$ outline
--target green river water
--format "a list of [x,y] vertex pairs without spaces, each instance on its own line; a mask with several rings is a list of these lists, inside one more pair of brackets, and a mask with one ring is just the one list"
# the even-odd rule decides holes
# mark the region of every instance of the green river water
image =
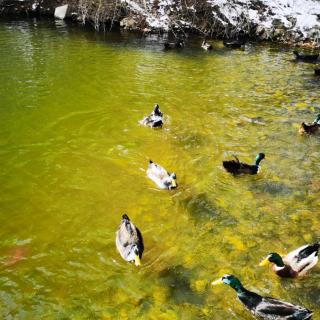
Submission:
[[[30,21],[0,21],[0,157],[1,161],[0,238],[0,319],[222,319],[253,319],[236,299],[235,292],[227,286],[211,287],[210,282],[227,272],[237,275],[248,289],[307,307],[315,312],[314,319],[320,319],[320,266],[316,266],[306,278],[281,280],[267,268],[257,266],[269,252],[276,251],[283,254],[300,246],[320,239],[319,219],[320,215],[320,137],[300,137],[298,130],[301,121],[312,121],[320,110],[320,80],[313,75],[313,64],[293,63],[290,49],[267,45],[249,45],[244,51],[224,49],[221,42],[213,42],[215,49],[208,53],[199,48],[200,38],[190,38],[185,49],[179,52],[163,52],[162,38],[121,33],[98,34],[59,22]],[[115,232],[125,211],[143,233],[145,248],[140,269],[123,261],[115,248]],[[233,177],[222,170],[221,162],[236,153],[244,162],[252,162],[258,152],[265,152],[261,175]],[[178,189],[172,191],[160,190],[145,175],[149,158],[177,174]],[[163,130],[153,130],[139,125],[138,121],[151,111],[156,102],[166,116]]]

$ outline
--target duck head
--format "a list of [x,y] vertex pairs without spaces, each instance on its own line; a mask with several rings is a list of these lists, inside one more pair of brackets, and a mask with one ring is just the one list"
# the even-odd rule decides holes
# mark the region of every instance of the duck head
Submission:
[[314,123],[320,124],[320,115],[319,113],[314,121]]
[[161,112],[158,104],[155,104],[154,107],[153,114],[156,116],[162,117],[163,116],[162,112]]
[[283,267],[285,266],[283,261],[281,257],[278,253],[269,253],[267,257],[265,259],[260,262],[259,266],[265,266],[269,264],[269,263],[273,263],[274,264],[278,267]]
[[226,284],[228,285],[237,291],[241,291],[242,287],[243,288],[241,283],[238,278],[233,275],[225,274],[220,278],[216,280],[211,283],[213,286],[221,284]]
[[137,245],[133,245],[130,252],[128,259],[131,263],[133,263],[137,266],[141,266],[141,260],[139,252],[139,249]]
[[258,167],[260,163],[265,157],[265,154],[264,153],[260,153],[256,156],[255,161],[255,163]]
[[167,178],[165,182],[166,185],[169,190],[175,189],[177,186],[176,179],[176,175],[175,173],[171,173]]

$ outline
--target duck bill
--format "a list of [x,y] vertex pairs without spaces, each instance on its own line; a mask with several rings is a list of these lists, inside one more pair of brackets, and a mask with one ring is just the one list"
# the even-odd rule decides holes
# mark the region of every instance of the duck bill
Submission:
[[211,285],[214,286],[218,285],[223,284],[223,282],[221,278],[219,279],[218,279],[212,282]]
[[171,183],[171,187],[174,188],[178,187],[177,186],[176,181],[174,178]]
[[141,260],[139,256],[137,255],[135,255],[134,260],[135,265],[137,266],[141,266]]
[[261,267],[266,266],[270,263],[269,262],[268,258],[266,258],[260,262],[259,265]]

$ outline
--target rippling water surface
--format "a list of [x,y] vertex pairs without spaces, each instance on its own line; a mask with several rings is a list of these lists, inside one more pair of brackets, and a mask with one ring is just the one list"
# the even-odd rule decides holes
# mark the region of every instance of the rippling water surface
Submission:
[[[0,153],[1,161],[0,182],[1,190],[0,209],[1,240],[0,314],[3,319],[252,319],[251,315],[235,300],[235,293],[229,287],[211,288],[209,283],[225,273],[236,274],[248,289],[305,306],[315,311],[315,319],[320,318],[320,266],[315,267],[307,278],[296,280],[280,280],[269,269],[258,268],[258,263],[269,252],[285,253],[305,243],[319,240],[320,194],[320,139],[316,137],[300,137],[296,132],[301,121],[311,121],[320,110],[319,80],[313,76],[313,65],[292,62],[291,50],[261,45],[250,45],[243,51],[229,51],[216,41],[212,53],[203,52],[199,47],[200,39],[189,39],[187,48],[180,52],[163,52],[160,38],[117,33],[102,35],[57,23],[29,20],[0,23]],[[115,233],[123,211],[127,213],[144,234],[145,246],[141,269],[125,263],[115,250]],[[222,171],[221,161],[236,154],[245,162],[252,162],[257,152],[266,153],[261,175],[235,178]],[[160,191],[146,177],[145,171],[149,158],[176,173],[179,186],[175,191]],[[138,120],[150,112],[154,103],[158,103],[166,116],[164,129],[152,130],[138,125]]]

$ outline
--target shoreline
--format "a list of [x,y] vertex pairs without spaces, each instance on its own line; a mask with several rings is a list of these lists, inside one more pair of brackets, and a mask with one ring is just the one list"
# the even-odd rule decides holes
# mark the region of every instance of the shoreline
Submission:
[[103,2],[93,1],[89,4],[86,0],[78,1],[72,0],[65,2],[58,0],[25,0],[21,1],[15,0],[0,0],[0,17],[12,18],[19,17],[37,17],[54,18],[54,11],[57,6],[68,4],[66,19],[81,25],[89,25],[98,31],[108,31],[114,29],[122,29],[135,32],[173,35],[173,37],[183,37],[187,34],[196,34],[211,39],[238,39],[240,35],[248,40],[268,42],[283,44],[293,47],[298,47],[310,49],[320,49],[320,15],[312,10],[320,11],[320,1],[317,5],[311,0],[298,0],[299,5],[283,5],[278,1],[270,0],[266,6],[266,0],[232,1],[215,0],[201,1],[194,1],[193,6],[182,5],[175,0],[162,0],[158,1],[152,0],[137,1],[127,0]]

